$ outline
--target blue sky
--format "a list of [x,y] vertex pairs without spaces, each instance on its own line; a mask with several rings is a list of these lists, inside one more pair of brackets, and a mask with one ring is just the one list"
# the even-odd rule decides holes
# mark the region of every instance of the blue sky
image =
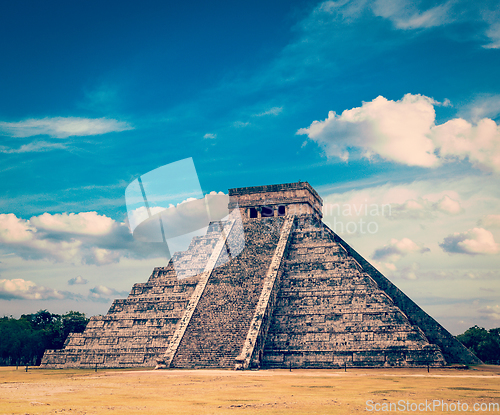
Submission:
[[[134,243],[126,224],[125,187],[139,176],[164,165],[192,156],[203,192],[227,192],[228,188],[307,180],[333,208],[324,218],[331,225],[365,219],[378,225],[375,233],[337,229],[344,238],[435,318],[457,334],[475,323],[485,327],[500,327],[499,275],[500,199],[497,182],[500,169],[500,15],[495,1],[306,1],[240,2],[38,2],[32,1],[4,2],[0,8],[0,173],[0,314],[15,315],[44,308],[57,313],[75,309],[91,314],[105,313],[113,298],[126,295],[134,282],[146,281],[153,266],[165,265],[158,251]],[[391,204],[391,215],[348,214],[344,206]]]

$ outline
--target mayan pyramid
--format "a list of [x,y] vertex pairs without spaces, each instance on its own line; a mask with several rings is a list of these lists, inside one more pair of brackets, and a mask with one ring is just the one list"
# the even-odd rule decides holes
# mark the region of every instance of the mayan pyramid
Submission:
[[69,335],[63,350],[47,350],[41,364],[48,368],[91,367],[224,368],[246,369],[255,367],[272,368],[388,367],[441,366],[454,363],[475,364],[482,363],[449,333],[322,222],[322,199],[307,182],[285,184],[229,189],[229,216],[209,225],[206,235],[194,238],[186,251],[175,254],[166,267],[155,268],[147,282],[135,284],[127,298],[114,301],[106,315],[92,317],[84,333]]

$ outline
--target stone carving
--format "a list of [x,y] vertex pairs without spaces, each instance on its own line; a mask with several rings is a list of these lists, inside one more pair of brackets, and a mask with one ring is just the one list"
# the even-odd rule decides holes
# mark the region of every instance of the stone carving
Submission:
[[[453,363],[476,364],[481,362],[449,333],[373,267],[337,235],[321,222],[321,198],[307,182],[234,189],[229,190],[231,215],[226,221],[212,223],[204,237],[194,237],[188,250],[175,255],[166,267],[155,268],[147,283],[135,284],[128,298],[114,301],[107,315],[92,318],[84,333],[70,335],[63,350],[47,350],[41,364],[46,367],[136,367],[181,368],[216,367],[243,369],[254,367],[286,368],[290,366],[307,368],[393,366],[440,366]],[[238,256],[231,256],[231,250],[238,251]]]

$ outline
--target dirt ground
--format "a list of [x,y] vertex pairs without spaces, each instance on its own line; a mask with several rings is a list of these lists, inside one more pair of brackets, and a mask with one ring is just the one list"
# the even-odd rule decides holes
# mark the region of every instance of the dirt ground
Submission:
[[330,370],[272,370],[249,371],[209,370],[97,370],[53,370],[30,368],[27,373],[24,367],[0,367],[0,414],[286,414],[298,414],[409,413],[441,413],[474,412],[474,404],[480,413],[500,413],[500,367],[481,365],[466,370],[450,369],[408,369],[364,369]]

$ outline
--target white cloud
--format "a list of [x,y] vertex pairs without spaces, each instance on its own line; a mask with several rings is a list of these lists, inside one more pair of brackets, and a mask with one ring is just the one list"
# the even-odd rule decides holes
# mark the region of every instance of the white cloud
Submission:
[[465,106],[460,110],[459,115],[461,114],[462,118],[469,119],[476,123],[483,118],[489,118],[493,119],[497,117],[500,113],[500,95],[486,94],[488,95],[481,95],[477,97],[469,104]]
[[439,211],[453,215],[456,215],[462,212],[463,210],[459,202],[455,200],[454,200],[447,195],[446,195],[434,205],[436,206],[436,207]]
[[452,21],[449,13],[450,11],[451,2],[447,2],[423,11],[418,10],[416,2],[407,0],[377,0],[372,4],[372,9],[375,15],[386,18],[392,21],[396,28],[405,30],[414,29],[427,28],[444,25]]
[[484,227],[496,228],[500,228],[500,215],[498,214],[489,214],[491,215],[487,215],[479,221],[479,225],[483,226]]
[[485,118],[480,120],[474,125],[462,119],[457,118],[440,125],[435,125],[435,113],[434,106],[438,103],[431,98],[420,95],[406,94],[401,100],[393,101],[380,96],[369,102],[363,102],[362,106],[345,111],[339,116],[332,110],[324,121],[315,121],[308,127],[297,130],[297,134],[304,134],[321,146],[329,157],[337,157],[345,161],[349,159],[352,152],[360,152],[362,157],[371,158],[377,156],[386,160],[412,166],[435,167],[445,162],[467,159],[476,167],[486,170],[500,172],[500,128],[493,120]]
[[236,121],[233,123],[233,127],[238,128],[243,128],[248,126],[249,124],[250,126],[250,122]]
[[126,223],[119,223],[104,215],[100,215],[95,212],[82,212],[75,214],[51,214],[47,213],[33,217],[29,220],[18,218],[13,214],[0,214],[0,252],[10,253],[26,260],[46,260],[54,262],[66,262],[74,264],[87,264],[104,265],[119,262],[123,257],[142,258],[165,257],[165,249],[159,244],[146,244],[135,241]]
[[489,231],[482,228],[474,228],[462,233],[455,233],[445,238],[444,240],[440,245],[445,252],[454,253],[462,253],[471,255],[482,254],[495,254],[499,252],[499,246],[495,241],[492,233]]
[[89,290],[93,293],[102,295],[111,296],[114,292],[115,294],[115,290],[108,287],[101,285],[99,285]]
[[134,129],[129,123],[112,119],[102,118],[96,119],[92,119],[76,117],[53,117],[55,118],[32,119],[16,122],[0,122],[0,132],[13,137],[29,137],[39,135],[46,135],[56,138],[66,138],[72,136],[81,136],[98,135],[113,132],[118,132]]
[[70,293],[60,291],[36,285],[34,282],[21,279],[14,279],[10,280],[6,279],[0,279],[0,299],[5,299],[9,300],[16,299],[41,300],[54,299],[63,299],[71,296]]
[[496,10],[485,10],[483,13],[483,17],[485,21],[489,23],[489,27],[487,29],[485,33],[490,40],[490,42],[482,46],[488,49],[495,49],[500,48],[500,13],[498,10],[498,4],[495,5]]
[[[128,212],[128,216],[130,228],[133,233],[134,229],[141,223],[145,221],[151,216],[153,216],[160,212],[163,212],[166,208],[159,206],[154,206],[149,208],[149,212],[145,205],[135,209]],[[172,204],[169,208],[174,206]]]
[[340,116],[330,110],[327,120],[321,121],[315,121],[307,128],[298,129],[297,134],[307,134],[309,138],[319,143],[325,150],[328,156],[338,157],[345,161],[349,159],[349,150],[355,148],[361,149],[364,157],[370,158],[376,155],[388,160],[410,165],[429,167],[437,165],[439,161],[434,153],[434,145],[428,135],[435,118],[435,113],[432,99],[424,96],[407,94],[400,101],[392,101],[380,96],[370,102],[364,102],[362,107],[345,110]]
[[350,22],[363,17],[370,12],[377,17],[381,17],[388,20],[393,24],[395,29],[408,31],[430,29],[434,27],[448,26],[457,23],[474,23],[477,28],[476,30],[469,30],[467,40],[472,39],[477,40],[479,31],[489,41],[482,46],[486,48],[500,48],[500,29],[498,5],[495,1],[485,0],[477,0],[473,2],[466,0],[451,0],[435,2],[428,8],[428,2],[420,0],[376,0],[372,2],[364,0],[339,1],[325,1],[315,9],[314,14],[323,13],[342,16],[342,20]]
[[445,160],[452,160],[457,159],[462,160],[467,158],[473,165],[484,170],[495,171],[500,171],[500,127],[493,120],[486,118],[479,120],[475,126],[463,119],[457,118],[432,128],[432,137],[441,158]]
[[100,265],[115,263],[119,261],[122,253],[112,250],[101,248],[94,247],[91,249],[93,261],[90,263],[94,263]]
[[376,260],[388,260],[394,262],[401,258],[403,256],[414,253],[424,253],[430,251],[429,249],[417,244],[408,238],[403,238],[399,240],[392,238],[390,243],[381,248],[376,249],[372,257]]
[[202,199],[198,199],[190,197],[183,200],[175,206],[171,204],[167,207],[156,206],[149,209],[149,214],[147,208],[142,206],[128,212],[129,222],[130,228],[136,238],[143,240],[160,242],[163,239],[156,219],[148,224],[145,223],[138,234],[135,229],[142,223],[161,212],[161,218],[167,240],[174,235],[178,236],[189,233],[195,230],[196,226],[200,229],[208,226],[209,220],[219,220],[228,214],[227,206],[229,201],[228,196],[221,192],[211,192]]
[[216,134],[212,133],[206,133],[203,137],[203,138],[208,139],[214,139],[218,136]]
[[68,285],[84,285],[88,283],[88,280],[83,278],[79,275],[79,276],[72,278],[69,280],[68,281]]
[[[460,202],[451,197],[447,194],[444,194],[440,199],[434,202],[425,197],[419,197],[415,199],[411,198],[406,200],[401,204],[396,203],[392,204],[391,217],[395,219],[410,218],[419,219],[436,217],[436,213],[442,213],[450,215],[457,215],[464,212]],[[454,196],[458,198],[455,194]]]
[[30,224],[34,226],[38,229],[42,229],[51,232],[59,232],[83,235],[104,235],[110,233],[116,224],[114,220],[104,215],[100,215],[95,212],[81,212],[77,214],[73,213],[53,214],[45,213],[39,216],[33,217],[29,220]]
[[253,116],[260,117],[264,116],[271,115],[275,116],[279,114],[283,111],[283,108],[281,107],[273,107],[261,113],[254,114]]
[[338,14],[343,17],[341,19],[350,22],[355,18],[359,18],[363,10],[366,6],[367,2],[366,0],[360,0],[352,1],[346,0],[332,1],[328,0],[320,4],[313,12],[313,14],[327,13],[330,14]]
[[44,257],[56,261],[64,261],[77,262],[79,261],[82,244],[82,241],[72,239],[69,241],[62,241],[47,239],[33,239],[30,243],[23,244],[18,247],[25,248],[19,253],[27,259]]
[[39,259],[44,258],[55,261],[61,261],[80,262],[86,254],[87,249],[83,240],[75,237],[77,235],[98,237],[108,234],[112,228],[117,226],[112,219],[98,215],[94,212],[84,212],[79,214],[60,214],[52,215],[45,213],[37,217],[33,217],[29,220],[18,218],[13,214],[0,214],[0,246],[4,249],[15,253],[25,259]]
[[420,268],[418,264],[414,261],[410,266],[404,267],[400,272],[401,277],[405,279],[411,280],[415,280],[418,279],[417,274]]
[[[466,269],[474,273],[486,270],[494,270],[500,283],[497,257],[493,255],[448,255],[439,247],[439,243],[457,231],[457,222],[466,230],[478,226],[478,220],[500,210],[500,189],[494,177],[478,173],[479,175],[429,180],[421,180],[410,183],[393,184],[389,183],[374,185],[367,181],[362,189],[359,182],[349,183],[342,187],[334,186],[330,189],[324,188],[318,189],[325,202],[324,221],[330,224],[331,229],[338,233],[362,255],[366,258],[372,258],[373,253],[383,247],[381,241],[401,240],[407,238],[421,246],[429,248],[430,252],[418,257],[418,262],[421,268],[416,274],[428,273],[430,269],[434,271],[445,269]],[[396,270],[387,266],[390,258],[374,261],[388,277],[405,277],[401,274],[404,268],[410,266],[415,254],[399,257]],[[335,226],[335,222],[344,224],[344,232],[347,223],[352,221],[359,224],[361,218],[364,222],[365,232],[343,233],[342,226]],[[343,206],[352,206],[352,211],[358,210],[362,215],[356,216],[345,216]],[[496,242],[500,237],[499,228],[485,228],[491,231]],[[337,210],[329,207],[340,205],[340,216]],[[366,229],[371,222],[371,233]],[[390,211],[386,208],[387,204],[392,207]],[[376,214],[382,211],[383,206],[385,214]],[[457,214],[458,206],[461,212]]]
[[486,306],[479,309],[478,310],[479,313],[484,314],[486,315],[487,319],[496,320],[500,320],[500,305],[496,304],[498,305],[492,306]]
[[96,300],[105,299],[109,298],[113,296],[125,296],[129,293],[124,291],[121,292],[103,285],[99,285],[89,290],[89,297]]
[[88,263],[104,264],[117,261],[120,255],[103,248],[98,248],[92,245],[100,243],[99,238],[107,237],[116,231],[118,235],[120,225],[110,218],[103,215],[99,215],[95,212],[82,212],[77,214],[70,213],[54,214],[45,213],[39,216],[35,216],[28,220],[18,218],[13,214],[0,214],[0,246],[7,250],[12,251],[26,259],[39,259],[44,258],[56,261],[68,261],[77,263],[83,260]]
[[33,240],[34,236],[32,235],[36,232],[36,228],[29,223],[28,221],[18,218],[14,214],[10,213],[11,214],[0,214],[0,242],[9,243],[15,243]]
[[41,152],[50,151],[58,149],[64,149],[68,147],[64,144],[60,143],[52,143],[41,141],[37,141],[39,142],[34,142],[23,145],[16,149],[5,147],[7,146],[0,146],[0,153],[9,154],[20,153],[37,152]]

